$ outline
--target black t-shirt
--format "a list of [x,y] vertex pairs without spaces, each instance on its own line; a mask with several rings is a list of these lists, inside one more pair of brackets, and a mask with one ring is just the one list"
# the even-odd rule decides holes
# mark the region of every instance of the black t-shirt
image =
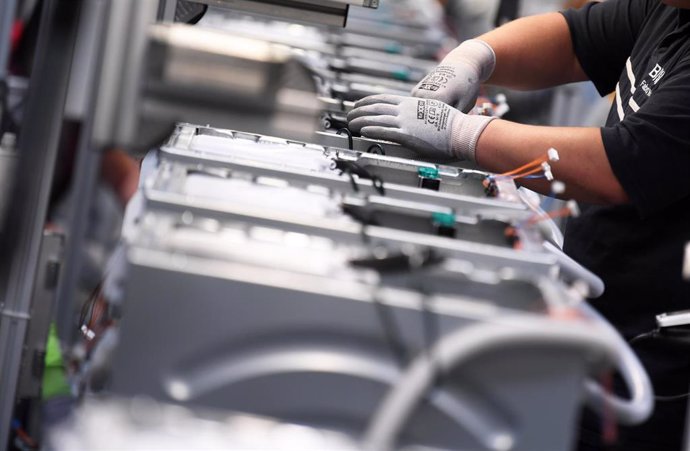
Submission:
[[[629,339],[655,328],[655,315],[663,312],[690,309],[690,284],[682,280],[683,253],[686,242],[690,241],[690,12],[663,5],[659,0],[609,0],[564,13],[570,28],[575,52],[583,68],[603,96],[615,91],[615,99],[606,125],[601,131],[605,149],[613,170],[631,200],[632,205],[609,207],[583,205],[583,214],[569,223],[566,233],[565,249],[571,256],[603,278],[607,286],[605,294],[592,303]],[[680,450],[685,400],[669,403],[657,403],[655,416],[645,427],[622,431],[628,442],[620,450]],[[681,352],[668,346],[646,344],[638,346],[638,351],[651,375],[658,395],[685,393],[690,385],[690,348]]]

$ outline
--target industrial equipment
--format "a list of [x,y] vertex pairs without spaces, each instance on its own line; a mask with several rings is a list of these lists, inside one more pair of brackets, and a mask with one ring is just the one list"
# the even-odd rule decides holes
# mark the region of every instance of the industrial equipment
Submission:
[[[425,161],[400,145],[353,136],[346,128],[346,114],[358,99],[376,93],[407,94],[434,64],[434,57],[456,44],[442,26],[436,2],[356,0],[203,0],[208,10],[197,26],[154,22],[176,11],[177,2],[151,0],[71,1],[75,15],[57,12],[58,0],[46,0],[47,32],[42,33],[38,82],[25,116],[47,133],[20,137],[17,166],[28,176],[16,180],[22,197],[8,209],[13,219],[2,243],[11,257],[0,274],[8,304],[0,303],[0,443],[7,444],[16,396],[38,398],[39,375],[32,373],[48,328],[50,307],[36,315],[30,307],[56,302],[56,325],[71,372],[72,389],[85,399],[67,424],[51,433],[48,444],[58,451],[109,446],[138,449],[154,446],[261,449],[460,449],[504,451],[566,451],[573,445],[578,412],[584,404],[599,412],[605,421],[637,425],[650,415],[654,395],[644,370],[622,338],[583,301],[603,293],[602,280],[560,252],[561,237],[547,207],[515,184],[515,178],[462,167],[463,161]],[[115,147],[143,156],[139,189],[127,207],[120,244],[99,286],[84,304],[77,304],[82,247],[101,153]],[[58,235],[36,238],[43,228],[64,105],[79,129],[72,202],[65,241]],[[600,375],[618,371],[631,392],[628,400],[612,395],[599,384]],[[474,113],[499,115],[508,110],[504,97],[478,105]],[[543,149],[548,158],[537,172],[550,182],[558,151]],[[57,48],[76,52],[74,67],[93,70],[71,74],[72,59],[63,60]],[[10,135],[2,141],[2,156],[15,157]],[[47,107],[41,112],[35,96],[43,94]],[[55,88],[45,79],[55,71]],[[0,41],[0,65],[7,51]],[[41,171],[26,171],[38,161]]]

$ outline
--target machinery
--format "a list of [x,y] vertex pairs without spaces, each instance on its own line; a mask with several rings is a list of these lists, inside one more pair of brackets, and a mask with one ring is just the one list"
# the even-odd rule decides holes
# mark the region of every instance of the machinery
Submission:
[[[71,1],[78,15],[63,19],[56,9],[60,0],[47,0],[45,13],[62,39],[50,42],[50,28],[43,36],[42,57],[55,65],[57,82],[40,123],[51,134],[20,137],[19,169],[41,160],[43,170],[17,181],[27,194],[9,212],[18,219],[2,242],[16,264],[2,273],[13,302],[0,312],[0,362],[7,371],[0,388],[0,441],[7,443],[18,387],[35,397],[36,384],[17,384],[31,359],[21,354],[27,329],[35,348],[46,328],[46,315],[31,315],[35,282],[53,273],[52,284],[37,292],[48,306],[55,297],[58,335],[73,369],[71,386],[85,398],[67,425],[50,433],[49,443],[56,451],[113,446],[131,449],[182,442],[181,436],[197,435],[186,446],[213,449],[455,449],[507,451],[568,450],[572,446],[579,409],[587,404],[610,422],[638,424],[650,415],[654,396],[643,368],[622,338],[583,301],[604,292],[601,280],[558,250],[562,239],[547,205],[516,185],[516,178],[462,167],[462,162],[422,161],[410,150],[394,144],[354,136],[344,128],[345,116],[357,99],[375,93],[407,93],[433,64],[433,56],[455,43],[442,28],[430,2],[359,0],[207,0],[208,11],[197,26],[155,22],[178,4],[153,0]],[[143,156],[139,189],[127,208],[120,244],[100,288],[83,304],[77,302],[85,229],[101,152],[115,147]],[[64,99],[81,123],[67,240],[55,237],[41,255],[35,241],[45,213]],[[58,58],[57,44],[76,49],[75,60],[86,61],[82,96],[69,96],[70,64]],[[601,388],[600,375],[618,371],[631,392],[622,400]],[[480,104],[474,113],[501,115],[508,107],[503,98]],[[550,178],[550,164],[557,164],[558,151],[545,149],[540,176]],[[38,102],[29,102],[27,118],[38,117]],[[36,155],[43,148],[51,150],[46,161]],[[77,37],[92,46],[74,47]]]
[[[480,173],[260,136],[182,124],[165,147],[147,157],[140,195],[129,207],[124,232],[126,251],[123,269],[110,285],[120,287],[109,299],[122,314],[117,348],[112,359],[112,392],[124,398],[148,395],[162,402],[238,410],[365,439],[358,445],[368,449],[390,449],[394,446],[500,450],[569,449],[579,404],[588,397],[584,379],[609,365],[617,368],[631,381],[643,381],[631,404],[617,402],[621,421],[639,421],[651,407],[650,388],[640,364],[620,357],[626,354],[622,340],[601,322],[577,314],[569,320],[556,320],[557,312],[580,312],[581,297],[568,284],[594,278],[583,270],[578,276],[560,268],[558,259],[542,247],[542,231],[530,223],[515,237],[506,237],[506,228],[535,215],[520,199],[514,185],[504,184],[493,199],[472,182],[489,176]],[[390,430],[371,413],[395,398],[400,382],[417,372],[423,361],[440,373],[431,378],[401,423]],[[384,183],[378,184],[337,168],[344,161],[352,161]],[[427,187],[419,168],[449,174]],[[466,354],[467,362],[443,361],[446,351]],[[594,407],[605,401],[597,388],[589,399]],[[457,340],[459,348],[441,343]],[[380,418],[389,420],[391,413],[382,411]],[[423,393],[436,386],[430,399]]]

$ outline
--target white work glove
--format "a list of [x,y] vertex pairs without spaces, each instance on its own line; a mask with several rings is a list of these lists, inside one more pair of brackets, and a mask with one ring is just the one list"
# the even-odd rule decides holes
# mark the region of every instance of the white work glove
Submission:
[[486,43],[480,40],[473,39],[464,42],[454,50],[430,73],[412,90],[411,96],[438,100],[453,106],[465,113],[469,112],[475,106],[480,89],[480,85],[489,79],[495,69],[496,57],[492,48]]
[[481,134],[494,117],[467,115],[440,101],[393,95],[375,95],[363,99],[355,103],[355,107],[348,115],[349,128],[352,132],[369,138],[395,142],[425,157],[441,159],[455,158],[475,161],[476,146]]

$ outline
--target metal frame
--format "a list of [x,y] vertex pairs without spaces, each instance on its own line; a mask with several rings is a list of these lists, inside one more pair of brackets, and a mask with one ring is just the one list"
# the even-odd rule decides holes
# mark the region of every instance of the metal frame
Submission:
[[35,64],[30,86],[25,122],[42,133],[33,133],[23,129],[19,137],[19,150],[18,173],[23,175],[16,178],[11,206],[0,245],[4,257],[0,265],[0,283],[3,299],[0,309],[0,367],[2,371],[0,382],[0,447],[8,443],[24,342],[36,280],[38,263],[58,149],[70,72],[83,0],[46,0],[43,6]]
[[326,26],[345,27],[347,23],[348,12],[350,5],[362,6],[370,8],[377,8],[380,0],[251,0],[195,0],[211,6],[224,7],[240,10],[251,13],[283,18],[298,22],[304,22],[321,24]]
[[158,20],[162,22],[174,22],[177,6],[177,0],[160,0],[158,12]]
[[46,348],[51,323],[53,319],[55,294],[61,265],[62,254],[64,247],[64,235],[46,231],[41,249],[40,262],[37,272],[37,283],[34,291],[31,317],[26,336],[24,353],[17,393],[18,399],[28,400],[30,407],[25,428],[34,439],[40,440],[41,433],[43,428],[41,422],[42,417],[41,412],[43,381],[45,366]]
[[[76,333],[74,326],[74,307],[82,261],[82,252],[88,220],[89,207],[92,203],[101,159],[101,148],[92,148],[94,122],[98,89],[98,81],[101,77],[105,39],[102,33],[90,34],[88,29],[84,29],[82,39],[87,38],[99,40],[93,46],[83,49],[84,54],[78,55],[82,64],[87,64],[96,68],[79,88],[87,92],[84,102],[80,107],[82,124],[77,150],[67,222],[68,237],[64,260],[64,269],[61,275],[57,293],[56,319],[58,335],[63,344],[70,344]],[[89,21],[98,30],[103,30],[107,23],[107,17],[111,10],[109,1],[91,1],[84,21]]]

